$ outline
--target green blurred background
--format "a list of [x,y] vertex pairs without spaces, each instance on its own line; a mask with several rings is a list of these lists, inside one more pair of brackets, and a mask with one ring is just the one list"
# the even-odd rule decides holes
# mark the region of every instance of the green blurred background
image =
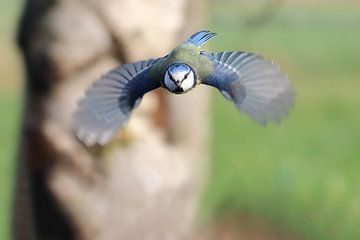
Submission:
[[[255,215],[271,223],[288,229],[310,239],[344,239],[348,240],[360,239],[360,53],[360,1],[321,1],[317,2],[304,0],[286,1],[279,5],[266,23],[257,25],[249,24],[253,18],[264,10],[264,1],[228,1],[213,0],[210,7],[211,11],[209,28],[220,34],[211,44],[212,50],[243,50],[256,52],[274,59],[289,76],[294,83],[297,93],[295,108],[280,126],[272,125],[265,128],[259,126],[243,114],[239,114],[232,105],[222,99],[222,96],[214,91],[212,110],[213,118],[213,131],[211,147],[212,159],[212,168],[209,185],[202,202],[201,215],[204,219],[227,216],[235,213]],[[22,104],[23,72],[19,54],[14,42],[16,23],[22,4],[21,0],[0,2],[0,203],[0,239],[8,239],[8,234],[11,190],[13,186],[14,161],[16,141]]]

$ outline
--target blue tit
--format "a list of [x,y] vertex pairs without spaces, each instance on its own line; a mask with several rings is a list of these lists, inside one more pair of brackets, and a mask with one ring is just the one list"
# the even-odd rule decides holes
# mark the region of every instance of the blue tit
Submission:
[[233,102],[238,109],[246,113],[256,121],[264,125],[271,121],[279,122],[288,112],[294,101],[294,91],[291,83],[274,62],[259,55],[250,52],[230,51],[211,53],[198,49],[205,43],[214,37],[215,33],[203,30],[194,34],[184,42],[175,48],[166,56],[154,59],[150,59],[127,64],[123,64],[105,74],[96,81],[92,85],[86,92],[84,97],[78,102],[78,107],[74,115],[74,127],[77,137],[87,145],[106,144],[113,136],[117,132],[118,128],[123,126],[129,118],[133,109],[139,105],[144,94],[157,88],[161,87],[175,94],[182,94],[191,90],[200,84],[208,85],[217,88],[226,99]]

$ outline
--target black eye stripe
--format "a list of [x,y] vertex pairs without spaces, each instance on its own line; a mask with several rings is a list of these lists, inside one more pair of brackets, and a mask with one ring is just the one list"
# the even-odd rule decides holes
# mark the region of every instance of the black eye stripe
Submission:
[[168,72],[168,74],[170,78],[170,81],[171,79],[174,83],[175,81],[172,75]]
[[[182,78],[181,82],[185,80],[188,76],[190,74],[190,70],[189,72],[185,74],[183,80]],[[169,72],[168,74],[170,79],[175,82],[175,80],[171,74]]]
[[191,71],[190,69],[189,72],[185,74],[184,79],[186,79],[190,73]]
[[188,75],[190,74],[191,70],[188,71],[190,72],[187,72],[184,76],[184,78],[180,81],[183,82],[186,78],[187,80]]

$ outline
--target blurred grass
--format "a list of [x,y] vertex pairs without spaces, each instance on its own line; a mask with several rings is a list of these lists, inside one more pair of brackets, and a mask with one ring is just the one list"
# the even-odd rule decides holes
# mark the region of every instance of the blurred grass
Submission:
[[13,186],[14,168],[14,164],[16,141],[19,123],[20,105],[21,107],[19,93],[10,94],[1,89],[0,94],[0,136],[1,134],[0,143],[0,202],[1,200],[0,209],[0,239],[8,239],[8,232],[10,225],[10,221],[9,219],[11,207],[11,201],[10,199]]
[[9,239],[10,218],[11,204],[11,194],[13,186],[15,149],[16,148],[20,114],[21,110],[21,80],[22,72],[18,53],[15,48],[14,37],[15,33],[16,19],[20,11],[21,1],[0,1],[0,51],[1,55],[0,62],[0,203],[0,239]]
[[[220,33],[212,43],[214,50],[240,50],[253,51],[272,58],[279,63],[293,81],[298,94],[296,104],[289,117],[279,126],[271,125],[265,128],[259,126],[243,114],[237,112],[235,108],[214,91],[213,105],[212,172],[208,189],[204,197],[202,207],[202,215],[206,217],[222,214],[229,214],[236,211],[247,212],[261,216],[315,239],[360,239],[360,158],[360,100],[359,96],[360,84],[360,5],[325,5],[287,4],[282,7],[274,19],[268,24],[260,28],[246,29],[241,23],[253,10],[241,5],[241,1],[217,1],[213,2],[211,30]],[[1,32],[6,33],[0,36],[0,50],[3,56],[0,60],[0,199],[0,239],[8,239],[10,193],[12,186],[14,152],[21,105],[19,60],[12,41],[15,18],[19,10],[20,3],[15,1],[9,5],[0,17]]]
[[293,81],[297,92],[297,100],[294,109],[281,125],[264,128],[255,124],[245,114],[240,114],[218,94],[214,97],[212,154],[213,158],[212,172],[208,189],[203,201],[203,214],[209,216],[233,213],[237,211],[259,215],[294,230],[312,239],[360,239],[360,137],[360,100],[359,96],[360,84],[360,5],[340,6],[325,6],[285,5],[270,23],[258,29],[246,29],[241,24],[247,11],[234,3],[230,6],[217,1],[215,8],[211,29],[220,33],[213,45],[215,50],[235,49],[258,52],[277,61]]

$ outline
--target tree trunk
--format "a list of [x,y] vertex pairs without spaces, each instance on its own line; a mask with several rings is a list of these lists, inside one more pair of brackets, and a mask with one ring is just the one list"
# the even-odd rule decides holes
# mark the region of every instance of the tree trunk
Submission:
[[183,96],[170,95],[161,89],[146,95],[140,107],[135,112],[126,126],[108,146],[87,148],[74,137],[72,130],[72,116],[77,101],[91,83],[103,73],[121,63],[165,55],[178,43],[203,24],[205,1],[175,0],[47,0],[27,0],[17,40],[23,52],[27,72],[26,91],[22,133],[20,144],[14,207],[13,238],[18,240],[27,239],[135,239],[190,239],[193,234],[197,204],[203,185],[207,162],[208,94],[205,88],[199,88]]

